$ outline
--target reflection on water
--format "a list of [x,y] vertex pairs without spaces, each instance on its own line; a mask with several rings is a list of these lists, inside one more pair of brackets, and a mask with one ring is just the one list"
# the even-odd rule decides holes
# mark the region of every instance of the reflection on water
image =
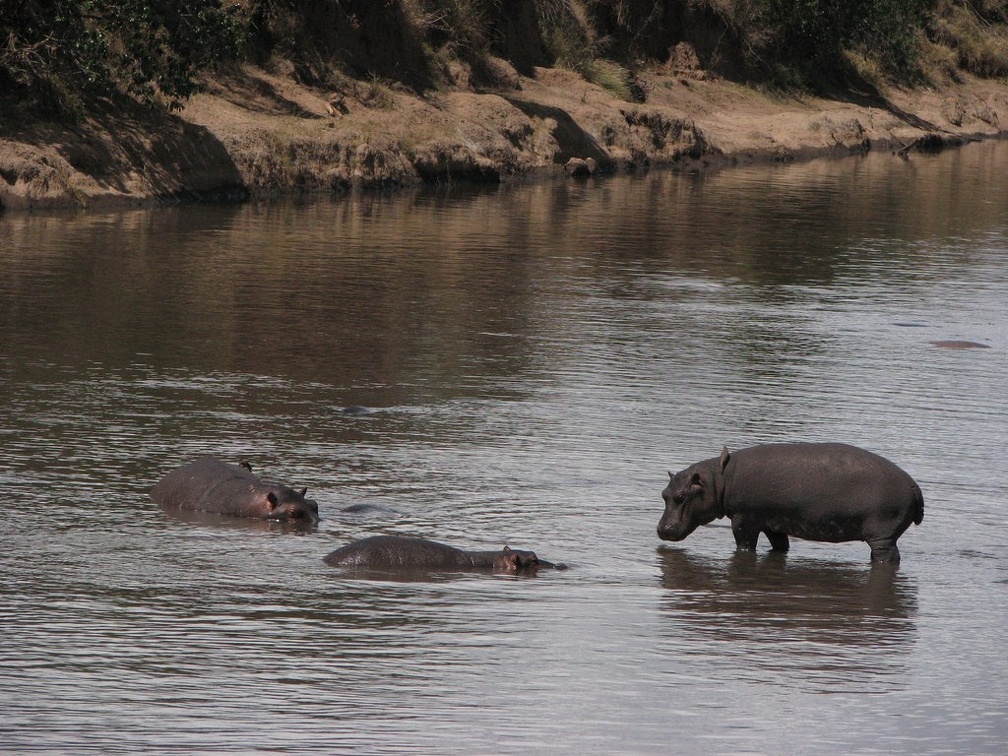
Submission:
[[274,532],[293,533],[310,531],[316,528],[316,524],[295,520],[282,521],[231,516],[217,513],[183,509],[172,507],[162,507],[163,511],[168,518],[182,523],[217,528],[232,528],[263,532]]
[[[600,181],[219,207],[203,206],[106,214],[3,216],[0,220],[0,486],[5,495],[0,616],[7,640],[0,657],[0,751],[380,753],[616,752],[1001,753],[1006,735],[1008,667],[1001,649],[1008,606],[1008,393],[1008,142],[904,161],[885,156],[684,176],[662,173]],[[790,553],[736,556],[726,527],[702,528],[672,549],[654,535],[668,470],[754,443],[797,440],[851,442],[891,458],[922,484],[927,517],[903,536],[898,573],[872,572],[864,545],[793,542]],[[323,519],[314,530],[159,510],[147,494],[163,473],[203,453],[252,464],[308,487]],[[528,579],[482,575],[407,582],[352,580],[324,566],[321,557],[349,540],[382,533],[418,536],[481,550],[516,544],[571,567]],[[977,342],[987,349],[950,349],[933,342]]]
[[[552,328],[575,296],[587,297],[604,307],[583,313],[588,319],[621,314],[604,301],[643,300],[631,317],[646,325],[650,302],[692,305],[677,333],[693,338],[694,326],[731,331],[741,355],[755,361],[768,354],[817,354],[802,324],[834,306],[827,288],[902,281],[943,282],[972,257],[972,246],[955,241],[1003,228],[1006,185],[991,151],[1004,145],[979,145],[972,158],[947,157],[940,178],[923,173],[929,164],[896,165],[882,157],[837,172],[829,161],[784,168],[745,169],[689,178],[665,173],[589,186],[578,184],[548,185],[453,196],[436,193],[355,197],[340,203],[191,207],[81,217],[11,216],[0,226],[5,302],[0,327],[23,367],[57,353],[61,363],[79,364],[90,359],[186,366],[211,376],[220,370],[327,383],[335,369],[348,387],[357,387],[345,404],[403,404],[403,376],[415,383],[449,379],[461,389],[486,390],[482,378],[528,373],[535,340],[558,338]],[[737,317],[725,317],[738,299],[751,306],[803,307],[782,321],[768,321],[742,309]],[[989,177],[983,198],[971,201],[959,187],[980,185],[981,175]],[[973,335],[928,330],[920,339]],[[914,313],[894,309],[891,320],[905,321]],[[56,299],[38,296],[39,291],[60,291]]]
[[672,631],[688,637],[678,642],[703,645],[713,657],[720,655],[742,665],[753,677],[779,676],[813,692],[867,691],[878,692],[888,685],[901,684],[898,674],[906,672],[916,639],[917,590],[913,578],[886,568],[857,567],[825,561],[793,559],[779,553],[736,553],[729,560],[708,558],[680,549],[663,548],[658,552],[662,586],[670,592],[661,604]]

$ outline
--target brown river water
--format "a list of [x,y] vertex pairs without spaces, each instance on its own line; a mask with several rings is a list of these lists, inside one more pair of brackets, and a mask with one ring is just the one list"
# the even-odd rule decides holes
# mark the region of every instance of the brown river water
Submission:
[[[573,183],[101,213],[0,216],[0,486],[6,504],[0,532],[0,751],[11,753],[795,753],[1002,753],[1008,738],[1008,389],[1008,142],[902,160],[888,156],[732,169],[701,176],[664,173]],[[738,557],[724,520],[671,545],[655,535],[668,472],[734,447],[784,440],[843,440],[883,454],[911,473],[923,489],[926,518],[902,537],[899,571],[870,570],[866,544],[793,541],[790,554]],[[310,490],[324,518],[315,531],[163,512],[146,495],[165,471],[207,452]],[[571,569],[534,576],[448,575],[413,581],[355,579],[323,564],[322,556],[349,540],[379,533],[414,534],[473,549],[526,548]]]

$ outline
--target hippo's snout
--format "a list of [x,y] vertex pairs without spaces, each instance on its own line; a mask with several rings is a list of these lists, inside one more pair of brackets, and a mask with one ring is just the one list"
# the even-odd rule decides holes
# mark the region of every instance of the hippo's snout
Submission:
[[666,513],[661,519],[657,528],[657,534],[662,540],[675,541],[680,541],[686,538],[696,528],[687,526],[679,516],[670,515],[670,513]]
[[313,525],[318,523],[319,519],[317,504],[307,499],[304,504],[297,503],[282,505],[273,509],[268,518],[269,519],[284,522],[299,522]]

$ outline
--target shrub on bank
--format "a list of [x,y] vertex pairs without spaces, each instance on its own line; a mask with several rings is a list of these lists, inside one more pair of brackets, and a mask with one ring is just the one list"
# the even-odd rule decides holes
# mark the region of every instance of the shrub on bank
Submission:
[[505,57],[523,74],[536,66],[566,66],[627,99],[634,95],[634,69],[666,61],[679,42],[693,47],[702,66],[730,77],[767,80],[797,86],[842,85],[851,68],[905,81],[919,74],[919,53],[946,66],[949,60],[981,76],[1008,74],[1008,4],[1003,0],[161,0],[0,0],[0,93],[15,91],[56,112],[79,111],[81,96],[123,92],[143,102],[177,106],[195,90],[199,72],[227,59],[246,59],[267,66],[282,60],[306,83],[328,83],[341,76],[400,83],[421,90],[444,85],[453,62],[467,63],[476,82],[494,68],[486,64],[491,56]]
[[155,4],[142,0],[0,0],[0,91],[16,90],[50,111],[69,113],[80,109],[80,97],[124,92],[145,103],[161,102],[175,108],[196,89],[195,72],[210,64],[237,55],[245,26],[235,8],[225,9],[219,0],[164,0]]
[[979,76],[991,77],[1008,76],[1008,3],[995,0],[974,0],[970,2],[953,2],[949,0],[940,0],[929,24],[930,35],[934,41],[951,49],[959,66]]

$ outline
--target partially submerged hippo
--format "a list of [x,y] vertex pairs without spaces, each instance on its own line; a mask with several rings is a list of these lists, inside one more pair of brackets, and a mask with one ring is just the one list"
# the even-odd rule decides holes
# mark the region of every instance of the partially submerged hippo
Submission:
[[670,482],[662,493],[666,508],[657,528],[660,539],[676,541],[684,539],[698,527],[721,517],[729,517],[738,550],[755,550],[760,533],[765,533],[775,551],[788,551],[790,536],[812,540],[835,542],[861,539],[871,546],[871,562],[899,564],[900,556],[896,541],[911,523],[921,524],[923,516],[923,498],[919,487],[906,472],[882,457],[862,449],[839,443],[766,444],[731,453],[725,446],[720,457],[702,461],[670,477]]
[[943,348],[956,350],[975,349],[985,349],[990,348],[990,345],[973,341],[959,340],[939,340],[929,342],[933,345]]
[[510,549],[507,545],[501,551],[467,551],[433,541],[419,538],[387,535],[366,538],[350,543],[328,554],[323,561],[329,566],[378,571],[452,572],[467,571],[487,571],[497,573],[533,572],[540,568],[564,569],[564,565],[558,565],[538,559],[534,552]]
[[225,463],[216,458],[207,456],[167,473],[150,492],[151,499],[162,507],[215,513],[259,519],[316,524],[319,519],[317,502],[305,498],[306,488],[299,491],[278,483],[264,481],[252,472],[249,464],[233,465]]

